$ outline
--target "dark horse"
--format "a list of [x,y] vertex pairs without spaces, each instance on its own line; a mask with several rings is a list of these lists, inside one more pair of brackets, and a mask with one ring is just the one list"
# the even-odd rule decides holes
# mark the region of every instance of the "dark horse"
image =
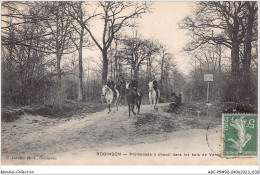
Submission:
[[134,107],[136,103],[136,105],[138,110],[137,113],[138,115],[140,111],[141,102],[142,98],[142,92],[138,90],[137,93],[133,91],[133,90],[129,88],[129,83],[127,83],[126,86],[126,98],[128,103],[129,113],[129,118],[131,115],[131,110],[133,114],[136,115],[135,111],[134,113]]

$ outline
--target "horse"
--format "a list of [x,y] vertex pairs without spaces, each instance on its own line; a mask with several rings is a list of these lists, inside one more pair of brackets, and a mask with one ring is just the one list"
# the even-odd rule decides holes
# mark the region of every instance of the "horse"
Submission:
[[149,82],[148,87],[149,85],[149,99],[151,107],[152,107],[153,105],[154,109],[158,110],[157,106],[155,105],[159,104],[160,92],[158,88],[158,98],[156,98],[156,92],[153,87],[153,82]]
[[[108,113],[112,112],[111,111],[111,107],[110,109],[112,103],[114,99],[114,93],[112,89],[111,89],[106,85],[105,84],[102,88],[102,96],[104,96],[108,105],[109,112]],[[115,100],[115,105],[117,109],[118,112],[118,103],[119,95],[120,95],[118,90],[116,90],[116,94],[117,92]]]
[[136,104],[138,111],[137,110],[137,115],[139,114],[140,110],[141,103],[142,97],[142,92],[138,90],[137,89],[137,93],[130,89],[129,87],[129,83],[126,83],[126,98],[128,103],[129,115],[129,119],[131,115],[131,110],[133,114],[136,115],[135,111],[134,113],[134,108],[135,104]]

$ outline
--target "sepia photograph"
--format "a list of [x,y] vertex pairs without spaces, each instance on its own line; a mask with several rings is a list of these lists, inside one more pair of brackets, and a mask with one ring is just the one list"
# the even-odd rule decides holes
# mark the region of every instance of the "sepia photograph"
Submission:
[[[258,1],[107,1],[1,1],[1,165],[258,165],[258,12]],[[259,174],[259,169],[247,173]]]

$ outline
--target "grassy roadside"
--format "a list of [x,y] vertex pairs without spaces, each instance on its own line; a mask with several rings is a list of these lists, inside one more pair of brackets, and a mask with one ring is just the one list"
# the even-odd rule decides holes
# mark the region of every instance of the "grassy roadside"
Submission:
[[3,123],[4,122],[10,122],[20,118],[20,116],[27,114],[34,115],[39,115],[44,117],[53,118],[68,118],[73,116],[74,115],[78,115],[84,113],[93,113],[104,110],[107,106],[106,103],[101,103],[93,102],[95,103],[87,102],[66,101],[66,103],[61,106],[57,107],[54,107],[50,105],[33,105],[13,108],[11,107],[2,108],[1,113]]

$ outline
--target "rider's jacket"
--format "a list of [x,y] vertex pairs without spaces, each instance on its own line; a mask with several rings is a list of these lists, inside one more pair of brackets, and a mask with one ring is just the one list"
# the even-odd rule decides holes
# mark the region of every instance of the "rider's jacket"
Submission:
[[138,81],[136,80],[132,80],[131,82],[131,86],[133,89],[137,89],[138,87]]
[[155,80],[153,80],[153,87],[156,88],[157,88],[157,81]]
[[114,88],[115,84],[113,80],[109,80],[107,84],[108,87],[112,89]]

